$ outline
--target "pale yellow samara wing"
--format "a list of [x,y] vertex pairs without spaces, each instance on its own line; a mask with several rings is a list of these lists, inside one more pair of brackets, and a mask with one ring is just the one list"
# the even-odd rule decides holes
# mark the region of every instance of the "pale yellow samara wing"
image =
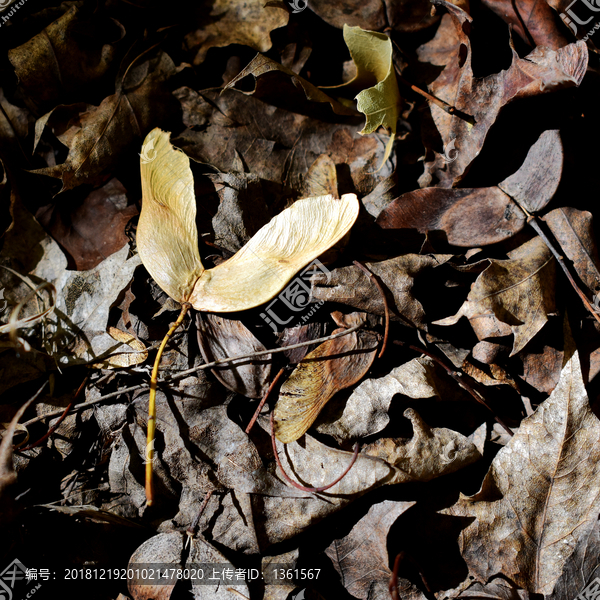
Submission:
[[358,217],[359,203],[355,194],[346,194],[339,200],[330,195],[298,200],[289,208],[283,211],[257,232],[249,242],[230,259],[212,269],[204,270],[199,257],[195,221],[196,208],[189,159],[180,151],[172,147],[165,132],[155,129],[147,136],[144,146],[154,139],[155,158],[146,163],[142,154],[143,205],[138,228],[138,248],[143,263],[162,289],[179,302],[189,301],[195,309],[204,311],[231,312],[249,309],[260,305],[277,295],[296,273],[343,238]]

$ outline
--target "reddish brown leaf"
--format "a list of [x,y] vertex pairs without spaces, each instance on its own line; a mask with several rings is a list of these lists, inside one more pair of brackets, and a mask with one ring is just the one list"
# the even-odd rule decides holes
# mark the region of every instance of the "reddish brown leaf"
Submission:
[[129,241],[124,229],[127,224],[138,212],[136,206],[127,206],[126,190],[118,180],[113,179],[101,188],[92,192],[84,199],[75,205],[62,203],[46,206],[38,210],[36,217],[45,228],[71,257],[71,261],[76,263],[70,267],[82,271],[89,270],[95,267],[107,257],[121,249]]
[[450,244],[458,246],[471,247],[492,244],[511,237],[526,225],[526,216],[507,194],[497,187],[476,189],[460,189],[426,188],[404,194],[392,202],[378,217],[377,224],[386,229],[415,229],[421,233],[438,230],[444,231]]
[[[436,183],[440,187],[453,187],[462,179],[473,161],[480,153],[490,128],[494,123],[502,107],[516,99],[529,97],[580,84],[586,71],[588,59],[587,48],[583,42],[568,45],[556,51],[539,46],[524,58],[520,58],[514,49],[512,64],[507,70],[482,78],[475,78],[471,66],[471,48],[468,34],[473,19],[463,11],[445,0],[440,0],[440,4],[445,6],[451,16],[456,42],[452,57],[436,80],[429,87],[431,93],[474,119],[474,124],[445,112],[435,105],[431,105],[432,116],[445,148],[453,148],[456,152],[455,159],[449,163],[446,156],[437,155],[434,161],[425,164],[425,171],[419,181],[423,188]],[[419,56],[425,61],[432,52],[427,46],[419,48]],[[441,42],[440,38],[433,41],[434,57]],[[445,20],[444,25],[449,27],[449,22]],[[447,41],[452,36],[443,36]]]
[[526,42],[533,46],[542,46],[556,50],[568,44],[568,40],[562,33],[557,22],[559,18],[545,0],[483,0],[483,4],[494,12],[513,28],[516,33]]

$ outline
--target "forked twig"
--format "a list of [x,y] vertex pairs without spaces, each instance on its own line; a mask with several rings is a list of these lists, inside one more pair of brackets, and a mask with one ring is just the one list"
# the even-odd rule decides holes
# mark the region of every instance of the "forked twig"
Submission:
[[345,477],[356,461],[358,456],[360,447],[358,443],[355,443],[353,456],[349,465],[340,476],[328,485],[316,488],[304,486],[296,482],[290,477],[286,473],[278,455],[274,430],[274,413],[271,412],[270,420],[271,430],[271,438],[274,456],[277,464],[283,476],[293,487],[306,492],[315,493],[319,493],[331,488]]

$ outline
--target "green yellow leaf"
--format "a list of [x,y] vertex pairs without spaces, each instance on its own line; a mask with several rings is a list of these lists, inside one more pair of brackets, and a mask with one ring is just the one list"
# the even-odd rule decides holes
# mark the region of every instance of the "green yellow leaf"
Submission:
[[366,123],[360,134],[367,134],[371,133],[381,126],[389,128],[391,132],[383,163],[389,157],[397,129],[397,122],[400,115],[401,99],[394,70],[392,42],[385,34],[344,25],[343,32],[344,38],[356,67],[356,76],[344,86],[365,88],[356,97],[358,110],[366,116]]

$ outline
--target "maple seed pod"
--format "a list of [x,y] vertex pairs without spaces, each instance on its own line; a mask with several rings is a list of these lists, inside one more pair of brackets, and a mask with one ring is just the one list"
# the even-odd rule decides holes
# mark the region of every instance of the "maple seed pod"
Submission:
[[141,156],[142,206],[138,227],[137,240],[138,250],[143,264],[161,288],[171,297],[180,303],[189,302],[197,311],[232,312],[254,308],[274,298],[300,270],[342,239],[354,224],[359,212],[359,203],[355,194],[344,194],[340,200],[328,195],[297,200],[293,205],[279,214],[257,232],[246,245],[228,260],[211,269],[205,270],[199,257],[197,231],[195,223],[196,209],[192,174],[187,155],[172,146],[169,140],[170,134],[155,128],[145,139]]

